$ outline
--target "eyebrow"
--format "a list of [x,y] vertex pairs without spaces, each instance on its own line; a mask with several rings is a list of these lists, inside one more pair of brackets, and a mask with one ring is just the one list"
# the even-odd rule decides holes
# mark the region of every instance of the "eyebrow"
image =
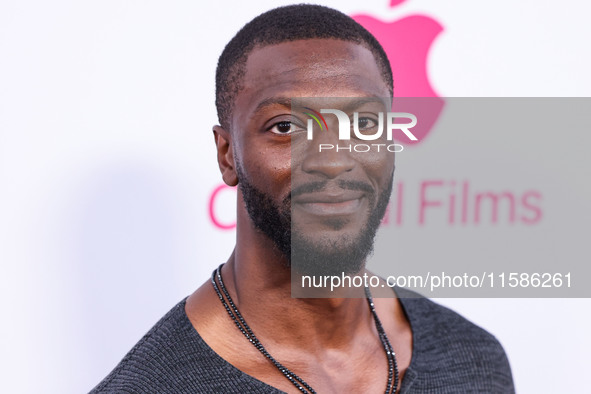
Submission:
[[361,97],[353,100],[342,108],[345,112],[351,112],[356,109],[364,105],[365,104],[377,103],[383,105],[387,107],[387,105],[384,101],[383,98],[377,97]]
[[285,97],[271,97],[266,99],[265,99],[258,104],[254,112],[256,113],[268,107],[273,106],[279,105],[284,107],[288,109],[291,109],[291,98]]
[[[255,113],[263,110],[269,107],[278,105],[286,108],[291,110],[292,102],[292,98],[288,97],[279,96],[277,97],[271,97],[263,100],[259,103],[255,109]],[[346,112],[350,112],[365,104],[372,103],[377,103],[388,106],[384,101],[384,98],[376,97],[361,97],[355,98],[353,97],[341,110]]]

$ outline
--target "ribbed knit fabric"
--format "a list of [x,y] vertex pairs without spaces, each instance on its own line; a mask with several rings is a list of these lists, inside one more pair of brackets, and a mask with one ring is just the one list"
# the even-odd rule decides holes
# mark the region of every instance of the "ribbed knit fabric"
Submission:
[[[396,289],[411,325],[413,336],[413,347],[411,363],[405,374],[401,387],[401,393],[514,393],[510,367],[503,348],[493,336],[456,313],[425,298],[416,298],[415,294],[402,289]],[[224,360],[206,344],[192,325],[185,312],[185,299],[178,304],[159,321],[139,342],[107,377],[92,390],[91,394],[104,393],[284,393],[242,372]]]

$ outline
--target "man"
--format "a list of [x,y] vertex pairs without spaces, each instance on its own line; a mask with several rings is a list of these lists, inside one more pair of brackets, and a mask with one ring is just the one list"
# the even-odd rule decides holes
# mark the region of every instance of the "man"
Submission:
[[[292,268],[295,275],[337,273],[363,274],[365,262],[391,192],[395,155],[384,151],[369,155],[318,151],[317,143],[336,141],[335,119],[330,119],[323,134],[316,129],[311,143],[301,114],[314,112],[327,103],[344,110],[347,106],[360,113],[373,113],[386,105],[377,98],[392,97],[392,73],[385,53],[373,36],[346,15],[326,7],[299,5],[279,8],[260,15],[244,27],[226,47],[219,60],[216,79],[216,100],[220,125],[213,128],[220,172],[227,185],[238,185],[236,248],[225,265],[189,297],[178,304],[149,332],[93,392],[156,392],[160,393],[257,392],[379,393],[384,392],[513,392],[513,384],[506,356],[494,337],[454,313],[423,298],[383,298],[347,297],[346,288],[335,298],[291,298]],[[372,118],[359,116],[357,128],[372,130]],[[400,297],[410,294],[398,288]],[[296,109],[296,98],[303,98]]]

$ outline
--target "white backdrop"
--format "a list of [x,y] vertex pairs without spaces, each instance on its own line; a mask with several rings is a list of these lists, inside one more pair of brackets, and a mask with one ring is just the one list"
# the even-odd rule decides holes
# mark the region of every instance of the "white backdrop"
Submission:
[[[0,329],[1,374],[0,391],[15,393],[76,393],[89,391],[169,308],[207,279],[212,269],[228,257],[234,242],[234,232],[215,227],[207,210],[211,193],[221,182],[215,159],[211,126],[216,123],[214,100],[214,74],[216,61],[225,43],[254,15],[288,1],[221,1],[206,5],[193,1],[0,1],[0,246],[2,323]],[[431,83],[440,96],[587,96],[591,95],[589,3],[573,0],[557,3],[529,0],[496,2],[409,0],[391,8],[388,1],[320,1],[350,14],[367,13],[388,22],[416,14],[428,15],[444,27],[429,52],[428,67]],[[518,392],[589,392],[591,301],[568,299],[448,299],[439,300],[495,334],[508,351]],[[223,193],[215,206],[216,218],[225,223],[232,221],[232,193]]]

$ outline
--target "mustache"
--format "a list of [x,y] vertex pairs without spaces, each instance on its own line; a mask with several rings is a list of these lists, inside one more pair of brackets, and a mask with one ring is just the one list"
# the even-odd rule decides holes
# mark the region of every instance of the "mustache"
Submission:
[[[309,193],[318,192],[324,190],[327,186],[329,182],[327,179],[326,181],[312,182],[297,186],[298,187],[293,188],[285,200],[286,203],[290,203],[292,198],[296,197],[300,195]],[[374,195],[375,193],[373,187],[369,184],[365,182],[360,181],[348,180],[337,180],[336,183],[341,189],[347,190],[362,191],[370,195]]]

